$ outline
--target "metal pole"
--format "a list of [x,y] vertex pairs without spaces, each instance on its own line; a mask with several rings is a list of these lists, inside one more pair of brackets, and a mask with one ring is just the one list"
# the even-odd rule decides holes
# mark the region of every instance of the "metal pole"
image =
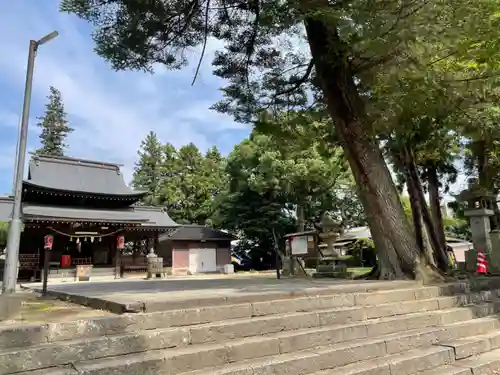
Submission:
[[47,287],[48,283],[49,269],[51,254],[51,249],[49,248],[45,248],[44,251],[44,263],[43,278],[42,291],[42,295],[45,296],[47,295]]
[[16,142],[16,156],[13,171],[13,182],[11,194],[12,194],[13,197],[15,195],[16,177],[16,167],[18,162],[19,156],[19,141],[21,137],[20,132],[21,134],[21,119],[18,124],[18,136]]
[[9,226],[7,242],[7,247],[4,270],[4,274],[2,290],[3,293],[14,293],[16,288],[17,280],[20,237],[22,226],[21,214],[22,204],[22,195],[24,168],[27,144],[28,126],[30,107],[33,76],[35,56],[38,45],[36,41],[30,40],[29,51],[24,96],[20,135],[19,134],[18,153],[15,168],[14,202],[12,216]]

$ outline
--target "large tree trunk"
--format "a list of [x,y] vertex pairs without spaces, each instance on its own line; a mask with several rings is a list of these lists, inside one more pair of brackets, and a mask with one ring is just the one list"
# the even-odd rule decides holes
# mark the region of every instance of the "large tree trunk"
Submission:
[[410,199],[413,226],[416,238],[417,244],[421,252],[424,253],[425,251],[423,237],[423,229],[422,212],[419,199],[418,198],[418,194],[415,183],[409,174],[407,174],[406,179],[406,183],[408,192]]
[[436,267],[436,264],[428,232],[426,228],[423,224],[422,212],[423,212],[420,201],[418,189],[418,185],[413,179],[407,169],[405,169],[406,175],[408,194],[409,194],[413,221],[417,243],[421,251],[430,266]]
[[433,162],[427,166],[426,174],[428,187],[430,205],[432,217],[433,222],[435,230],[437,234],[440,245],[443,249],[446,248],[446,240],[444,231],[444,227],[443,218],[441,210],[441,202],[439,194],[439,180],[436,166]]
[[378,144],[367,132],[365,120],[365,111],[362,100],[358,93],[348,61],[346,46],[341,41],[335,25],[331,21],[331,14],[320,14],[328,11],[328,2],[301,1],[307,13],[305,23],[308,40],[315,66],[318,80],[322,88],[326,103],[357,184],[380,262],[381,278],[399,278],[408,277],[413,278],[424,269],[419,261],[420,255],[413,233],[406,218],[395,186]]
[[305,230],[305,219],[304,206],[301,204],[297,204],[296,206],[297,226],[298,232],[304,232]]
[[434,252],[436,256],[437,263],[440,270],[445,271],[448,269],[448,258],[444,246],[442,246],[437,233],[428,207],[425,198],[419,174],[417,169],[412,151],[405,147],[404,152],[404,156],[405,164],[409,178],[412,180],[415,186],[415,190],[421,209],[423,221],[426,226],[430,241]]

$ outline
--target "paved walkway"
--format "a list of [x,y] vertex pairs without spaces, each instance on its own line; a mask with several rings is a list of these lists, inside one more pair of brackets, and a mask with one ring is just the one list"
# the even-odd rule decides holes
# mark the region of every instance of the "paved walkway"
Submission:
[[[133,306],[151,304],[187,305],[196,306],[199,300],[214,299],[243,299],[247,296],[253,296],[264,293],[285,293],[290,295],[316,289],[335,288],[343,289],[344,287],[365,285],[369,288],[371,281],[333,280],[289,279],[278,280],[271,275],[261,276],[251,276],[208,278],[195,277],[178,279],[150,280],[122,280],[110,282],[97,282],[49,285],[49,292],[55,295],[69,297],[74,302],[92,305],[90,306],[116,311],[116,306],[110,309],[109,304],[125,306],[134,310]],[[38,285],[25,285],[31,289],[39,289]],[[100,307],[104,301],[109,305]]]

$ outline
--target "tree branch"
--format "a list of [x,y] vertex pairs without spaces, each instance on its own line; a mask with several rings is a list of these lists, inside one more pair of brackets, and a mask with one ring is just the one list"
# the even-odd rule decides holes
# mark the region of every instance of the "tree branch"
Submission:
[[209,14],[210,0],[207,0],[205,11],[205,21],[204,34],[204,38],[203,45],[200,58],[198,62],[194,77],[193,78],[191,85],[193,86],[195,83],[199,73],[204,56],[205,55],[206,47],[208,39],[208,24]]
[[273,97],[275,98],[282,95],[289,94],[295,91],[303,84],[308,80],[312,72],[314,65],[312,58],[308,65],[306,71],[302,77],[298,79],[293,82],[288,83],[293,85],[287,89],[280,91],[277,92]]

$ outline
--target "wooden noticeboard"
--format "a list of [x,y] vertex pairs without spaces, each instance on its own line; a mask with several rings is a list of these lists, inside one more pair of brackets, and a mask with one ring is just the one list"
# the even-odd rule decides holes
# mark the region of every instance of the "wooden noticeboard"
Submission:
[[90,281],[92,273],[93,265],[77,265],[76,268],[76,279],[79,281]]
[[291,254],[294,255],[303,255],[308,253],[308,236],[298,236],[290,239],[291,244]]

